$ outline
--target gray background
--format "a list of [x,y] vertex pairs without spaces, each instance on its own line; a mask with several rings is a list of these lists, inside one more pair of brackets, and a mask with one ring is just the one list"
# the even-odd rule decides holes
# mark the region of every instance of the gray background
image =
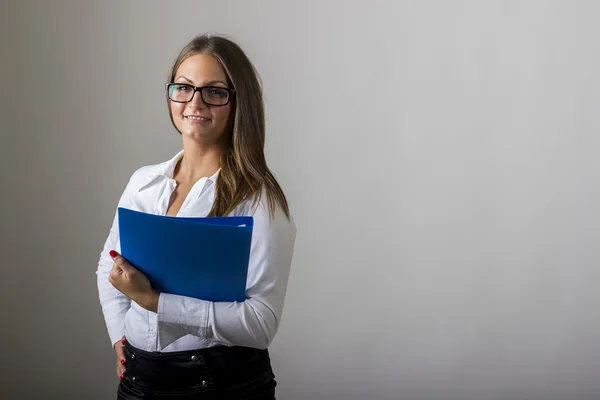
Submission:
[[168,119],[163,90],[169,67],[181,47],[196,33],[224,33],[241,44],[263,76],[268,116],[267,159],[286,191],[298,224],[298,238],[283,322],[271,350],[281,399],[499,399],[600,399],[600,345],[598,244],[600,89],[599,1],[166,1],[2,1],[0,8],[2,103],[0,109],[2,356],[0,394],[9,399],[111,399],[115,393],[114,357],[99,307],[94,270],[121,191],[135,168],[170,158],[182,146]]

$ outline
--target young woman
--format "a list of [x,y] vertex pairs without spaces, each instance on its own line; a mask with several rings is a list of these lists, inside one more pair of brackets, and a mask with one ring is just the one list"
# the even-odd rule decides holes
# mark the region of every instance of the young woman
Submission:
[[[195,38],[182,49],[173,66],[166,86],[167,102],[171,120],[182,139],[182,150],[168,161],[138,169],[131,177],[117,206],[149,213],[181,217],[225,216],[254,216],[254,222],[245,302],[213,302],[154,291],[145,276],[121,255],[117,214],[100,258],[97,272],[99,295],[111,343],[116,351],[116,371],[119,378],[118,399],[275,399],[275,379],[270,362],[268,348],[277,331],[282,313],[296,235],[296,230],[284,192],[267,166],[264,154],[265,122],[262,91],[255,68],[238,45],[224,37],[203,35]],[[202,263],[203,254],[198,253],[198,264]]]

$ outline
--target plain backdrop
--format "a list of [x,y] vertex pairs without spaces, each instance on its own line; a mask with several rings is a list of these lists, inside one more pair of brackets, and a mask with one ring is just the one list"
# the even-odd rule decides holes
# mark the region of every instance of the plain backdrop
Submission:
[[2,0],[0,7],[0,97],[1,321],[2,365],[0,397],[8,399],[112,399],[116,394],[115,362],[98,301],[95,268],[121,192],[134,169],[169,159],[181,148],[181,139],[170,124],[163,92],[169,68],[181,47],[196,34],[207,32],[227,35],[243,47],[262,75],[268,117],[267,160],[286,191],[297,223],[298,235],[283,320],[270,352],[278,381],[278,399],[371,400],[383,399],[569,400],[600,399],[599,238],[600,112],[600,5],[599,1],[501,0],[344,1],[60,1]]

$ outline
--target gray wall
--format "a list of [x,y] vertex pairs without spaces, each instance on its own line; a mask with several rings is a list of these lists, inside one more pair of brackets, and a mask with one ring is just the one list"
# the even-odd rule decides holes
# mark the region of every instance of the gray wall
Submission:
[[241,43],[263,76],[267,105],[269,162],[288,194],[299,230],[284,318],[272,350],[281,399],[499,399],[600,399],[600,348],[598,240],[600,55],[597,1],[226,1],[94,1],[3,1],[0,10],[2,102],[0,123],[2,312],[3,371],[0,394],[12,399],[110,399],[115,392],[114,359],[98,303],[94,270],[120,194],[133,169],[170,158],[182,146],[167,117],[163,88],[170,63],[188,38],[205,31],[226,34]]

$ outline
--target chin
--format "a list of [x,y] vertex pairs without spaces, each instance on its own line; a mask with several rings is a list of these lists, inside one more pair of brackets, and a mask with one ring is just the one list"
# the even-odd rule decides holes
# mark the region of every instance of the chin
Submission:
[[186,124],[182,124],[177,127],[180,132],[188,136],[201,135],[205,136],[203,135],[209,134],[213,130],[212,127],[206,127],[190,126]]
[[183,132],[185,136],[186,136],[192,139],[205,139],[211,137],[212,135],[208,132],[193,130],[184,130]]

